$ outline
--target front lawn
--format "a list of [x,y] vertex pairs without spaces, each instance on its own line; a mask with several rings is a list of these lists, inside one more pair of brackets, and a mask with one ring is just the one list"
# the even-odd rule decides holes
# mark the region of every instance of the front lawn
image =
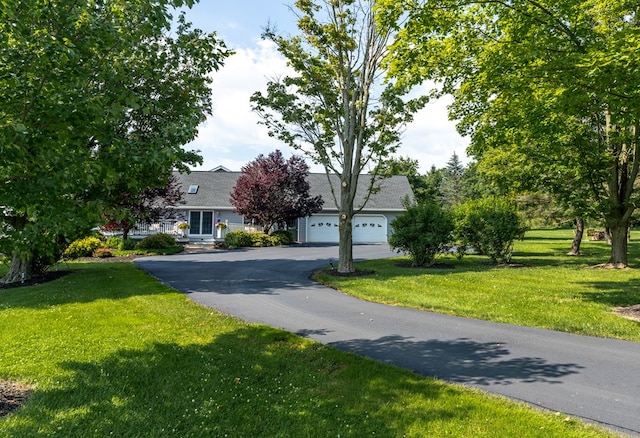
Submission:
[[70,263],[59,268],[73,271],[50,283],[11,289],[0,289],[0,378],[29,385],[34,389],[29,400],[21,409],[0,420],[0,437],[56,436],[61,437],[334,437],[341,436],[421,437],[430,436],[487,437],[586,437],[615,436],[564,416],[541,412],[507,400],[419,376],[397,368],[348,354],[273,328],[246,323],[192,303],[185,296],[155,281],[130,263]]
[[[563,331],[580,334],[640,341],[640,323],[616,315],[613,308],[640,304],[640,280],[636,269],[616,270],[597,268],[593,266],[607,261],[610,248],[605,242],[584,241],[582,245],[583,256],[566,256],[570,248],[572,230],[545,230],[528,232],[523,241],[516,242],[512,265],[492,265],[485,256],[467,256],[460,261],[453,256],[438,257],[438,266],[431,268],[407,268],[405,257],[356,263],[357,269],[375,271],[375,275],[367,277],[336,277],[325,272],[317,275],[316,279],[341,291],[368,300],[473,318]],[[630,245],[630,264],[640,264],[640,233],[634,233]]]

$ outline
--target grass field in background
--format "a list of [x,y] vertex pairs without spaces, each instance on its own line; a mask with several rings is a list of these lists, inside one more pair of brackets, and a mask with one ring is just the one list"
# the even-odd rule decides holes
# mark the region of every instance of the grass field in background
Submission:
[[420,376],[401,369],[362,358],[269,327],[248,324],[194,304],[183,295],[163,285],[129,263],[72,263],[60,266],[73,272],[51,282],[39,285],[0,290],[0,378],[32,385],[34,393],[24,407],[0,421],[0,437],[223,437],[361,437],[366,436],[397,437],[453,436],[462,437],[588,437],[615,436],[560,414],[543,413],[514,402]]

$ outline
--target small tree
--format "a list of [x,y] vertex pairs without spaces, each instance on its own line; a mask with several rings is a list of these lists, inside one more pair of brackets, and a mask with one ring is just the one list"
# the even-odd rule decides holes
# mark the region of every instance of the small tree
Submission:
[[261,155],[255,160],[242,168],[242,174],[239,178],[231,194],[231,202],[237,212],[249,219],[255,220],[261,224],[265,233],[269,233],[274,225],[285,226],[288,221],[301,217],[309,216],[320,211],[324,202],[320,196],[310,197],[309,192],[309,185],[306,179],[309,173],[308,166],[301,157],[295,155],[286,161],[278,149],[267,156]]
[[157,186],[148,188],[134,192],[129,191],[127,181],[123,180],[119,191],[115,192],[110,210],[104,214],[107,223],[102,228],[111,231],[122,231],[123,239],[127,239],[129,232],[135,227],[138,222],[145,222],[150,223],[168,215],[173,211],[173,207],[183,202],[183,194],[175,176],[170,174],[168,179],[163,186],[163,178],[158,178]]
[[392,249],[409,254],[413,266],[429,266],[433,264],[437,254],[443,251],[451,241],[454,224],[451,213],[439,206],[437,202],[431,200],[423,203],[408,207],[406,212],[392,221],[394,231],[388,240]]
[[515,204],[504,198],[490,197],[477,200],[469,200],[456,209],[456,237],[460,246],[460,253],[464,254],[467,247],[471,247],[479,254],[489,256],[493,262],[508,262],[511,258],[514,239],[521,237],[526,230],[518,213]]

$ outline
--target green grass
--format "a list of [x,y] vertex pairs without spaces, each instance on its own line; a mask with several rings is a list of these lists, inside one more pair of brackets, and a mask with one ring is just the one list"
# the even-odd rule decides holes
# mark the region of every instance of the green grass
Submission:
[[448,436],[469,437],[587,437],[614,436],[561,415],[543,413],[504,399],[422,377],[397,368],[348,354],[273,328],[248,324],[195,304],[127,263],[68,263],[73,272],[50,283],[0,291],[0,377],[33,385],[34,392],[24,407],[0,421],[0,437],[56,436],[61,437],[278,437]]
[[[512,262],[525,267],[506,267],[489,264],[486,257],[468,256],[461,260],[451,256],[440,257],[437,262],[448,264],[448,268],[414,268],[398,266],[398,262],[407,260],[403,257],[357,263],[357,269],[375,271],[375,275],[368,277],[335,277],[321,272],[316,279],[335,288],[363,299],[478,319],[551,329],[580,334],[640,341],[640,324],[613,314],[614,307],[640,304],[640,280],[636,269],[614,270],[592,268],[597,264],[608,261],[610,247],[604,242],[593,242],[585,240],[582,244],[583,256],[566,256],[570,247],[572,230],[529,231],[523,241],[516,243]],[[640,241],[631,239],[629,263],[637,263],[640,256]],[[634,233],[633,238],[640,238],[640,233]]]

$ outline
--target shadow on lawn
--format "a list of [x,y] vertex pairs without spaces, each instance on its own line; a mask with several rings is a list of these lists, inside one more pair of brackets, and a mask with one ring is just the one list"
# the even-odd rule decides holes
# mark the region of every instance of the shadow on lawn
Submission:
[[605,304],[614,307],[620,307],[640,304],[640,279],[630,279],[626,281],[610,281],[582,282],[580,283],[593,290],[592,291],[580,293],[584,300]]
[[[38,390],[24,409],[16,413],[17,420],[0,428],[14,436],[164,436],[279,436],[338,436],[342,434],[361,436],[394,436],[403,434],[392,426],[402,416],[401,424],[410,425],[415,422],[423,426],[432,421],[463,421],[474,407],[452,402],[461,393],[459,389],[446,387],[429,379],[419,379],[409,373],[370,362],[318,344],[311,344],[288,333],[263,327],[248,327],[217,337],[214,342],[204,345],[155,344],[144,350],[121,350],[98,362],[69,362],[61,364],[71,377],[60,377],[58,389]],[[446,395],[450,408],[423,409],[420,405],[412,407],[395,401],[409,394],[410,399],[422,398],[431,402]]]
[[103,299],[117,300],[135,296],[150,295],[169,292],[168,289],[158,288],[157,281],[137,268],[130,262],[82,264],[65,264],[60,266],[60,270],[64,275],[53,275],[51,281],[0,290],[2,298],[2,307],[39,309],[54,306],[75,303],[88,303]]

